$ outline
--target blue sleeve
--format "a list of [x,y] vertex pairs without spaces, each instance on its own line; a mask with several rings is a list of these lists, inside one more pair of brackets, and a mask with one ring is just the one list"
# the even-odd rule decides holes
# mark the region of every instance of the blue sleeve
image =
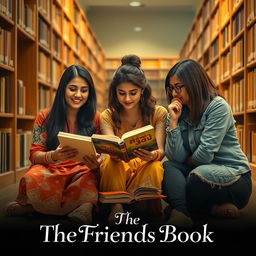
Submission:
[[181,135],[181,131],[178,125],[174,130],[171,130],[169,128],[169,124],[170,118],[168,114],[167,118],[166,125],[167,123],[166,134],[165,153],[166,157],[170,160],[176,161],[182,163],[186,160],[189,155],[187,151],[185,149],[183,145],[183,139]]
[[204,129],[202,132],[200,139],[200,144],[194,152],[192,156],[192,161],[197,165],[207,164],[212,162],[214,158],[215,153],[219,151],[223,140],[230,126],[231,122],[233,123],[233,116],[229,105],[223,99],[220,101],[218,101],[210,107],[207,111],[207,115]]

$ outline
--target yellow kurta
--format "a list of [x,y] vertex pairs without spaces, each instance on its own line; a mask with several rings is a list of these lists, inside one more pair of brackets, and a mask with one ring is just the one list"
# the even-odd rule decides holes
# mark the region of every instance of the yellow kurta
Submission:
[[[161,185],[163,177],[163,169],[161,161],[152,161],[148,162],[144,161],[139,158],[135,158],[131,160],[127,163],[123,161],[116,161],[111,158],[108,155],[100,167],[100,186],[99,190],[104,192],[109,191],[129,191],[141,186],[153,186],[161,189]],[[120,137],[126,132],[132,130],[127,123],[122,120],[121,129],[117,129],[112,120],[111,115],[111,111],[107,109],[103,111],[100,117],[100,126],[102,131],[104,131],[104,128],[112,128],[116,136]],[[154,111],[150,119],[150,124],[154,127],[165,126],[166,117],[167,111],[164,107],[160,106],[156,106]],[[137,129],[143,126],[142,120],[139,120],[136,125],[133,129]]]

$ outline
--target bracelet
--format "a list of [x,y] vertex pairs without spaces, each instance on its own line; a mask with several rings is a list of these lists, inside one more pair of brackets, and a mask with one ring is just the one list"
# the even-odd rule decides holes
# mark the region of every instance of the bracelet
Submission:
[[53,150],[49,152],[50,160],[53,164],[54,163],[58,161],[59,160],[53,160],[52,155],[54,151]]
[[157,154],[157,156],[154,161],[158,161],[162,160],[163,157],[161,153],[159,152],[161,151],[156,150]]
[[44,159],[43,159],[46,164],[50,163],[49,162],[47,157],[47,153],[49,152],[45,152],[44,157]]
[[47,151],[44,156],[44,162],[48,164],[52,163],[56,163],[57,161],[58,160],[54,160],[53,161],[52,156],[53,151]]

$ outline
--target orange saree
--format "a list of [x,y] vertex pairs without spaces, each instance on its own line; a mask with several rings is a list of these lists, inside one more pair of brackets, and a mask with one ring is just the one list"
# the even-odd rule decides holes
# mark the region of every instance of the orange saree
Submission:
[[[34,210],[44,214],[65,215],[72,211],[84,203],[89,202],[96,205],[98,198],[97,170],[90,170],[86,165],[81,162],[67,161],[59,162],[55,164],[33,164],[34,154],[39,151],[47,151],[46,146],[46,142],[47,134],[43,122],[48,114],[49,110],[45,110],[40,113],[35,121],[33,135],[33,139],[30,151],[30,161],[33,163],[29,169],[20,180],[19,189],[17,200],[20,204],[25,205],[29,204],[33,206]],[[99,133],[99,114],[97,113],[94,119],[94,124],[96,128],[96,133]]]

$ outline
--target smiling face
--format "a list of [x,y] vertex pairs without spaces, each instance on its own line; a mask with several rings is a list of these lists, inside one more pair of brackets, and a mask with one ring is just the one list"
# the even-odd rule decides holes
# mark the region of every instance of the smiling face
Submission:
[[72,109],[73,110],[79,110],[86,102],[88,98],[89,94],[89,86],[85,80],[83,78],[79,77],[74,77],[67,85],[65,91],[65,99],[68,107]]
[[116,94],[119,102],[123,107],[125,110],[129,110],[134,108],[137,107],[140,101],[141,96],[142,92],[143,92],[141,88],[129,82],[126,82],[119,84],[116,89]]

